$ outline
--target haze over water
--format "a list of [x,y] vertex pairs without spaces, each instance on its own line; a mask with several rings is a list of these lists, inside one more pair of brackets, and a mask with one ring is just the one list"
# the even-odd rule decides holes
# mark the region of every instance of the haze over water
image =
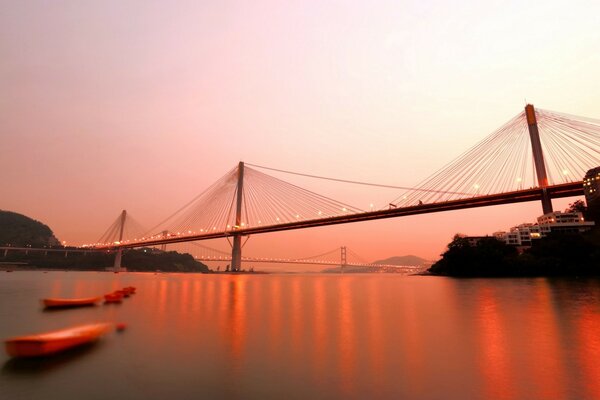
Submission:
[[[4,338],[106,319],[128,323],[125,333],[111,333],[94,346],[48,360],[9,361],[5,353],[0,354],[2,399],[125,398],[129,399],[202,398],[297,398],[520,399],[600,399],[600,335],[600,280],[554,279],[456,279],[437,277],[410,277],[393,274],[359,275],[279,275],[121,274],[86,272],[18,272],[0,274],[0,338]],[[51,296],[84,296],[104,293],[126,285],[137,286],[137,294],[119,304],[43,313],[38,299]]]

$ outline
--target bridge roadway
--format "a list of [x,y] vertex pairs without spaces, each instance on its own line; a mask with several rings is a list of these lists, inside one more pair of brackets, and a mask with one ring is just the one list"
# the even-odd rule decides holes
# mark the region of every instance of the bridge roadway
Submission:
[[75,253],[84,253],[84,254],[96,252],[101,252],[106,251],[105,249],[95,248],[66,247],[47,247],[40,248],[26,247],[4,246],[0,246],[0,251],[4,251],[5,253],[9,251],[35,252],[46,252]]
[[[240,235],[241,236],[314,227],[325,226],[415,215],[465,209],[542,200],[543,188],[532,188],[522,190],[490,195],[472,197],[449,201],[389,209],[308,220],[302,220],[274,225],[254,226],[223,232],[208,233],[174,236],[163,238],[125,243],[119,245],[95,246],[100,249],[120,249],[213,239]],[[584,195],[583,181],[549,186],[545,189],[551,198],[560,198]]]

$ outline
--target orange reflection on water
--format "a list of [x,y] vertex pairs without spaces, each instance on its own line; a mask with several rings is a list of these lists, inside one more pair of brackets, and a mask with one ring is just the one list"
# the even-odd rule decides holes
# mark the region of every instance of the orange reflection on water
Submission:
[[161,279],[158,286],[157,304],[156,311],[158,315],[164,315],[166,311],[167,303],[167,299],[168,283],[166,279]]
[[266,305],[264,306],[269,308],[268,319],[268,331],[269,341],[267,345],[269,346],[269,353],[272,359],[276,358],[280,351],[281,347],[281,334],[283,322],[282,319],[282,277],[273,277],[273,278],[268,286],[269,294]]
[[398,311],[401,315],[401,323],[397,328],[402,334],[402,341],[401,345],[405,369],[410,371],[410,379],[406,382],[409,387],[411,392],[416,393],[421,392],[426,382],[427,377],[425,373],[425,346],[422,327],[419,322],[419,305],[416,303],[413,290],[401,293],[401,307]]
[[534,398],[547,399],[560,399],[565,398],[565,374],[563,362],[563,357],[560,345],[560,334],[558,330],[557,320],[553,306],[551,294],[547,281],[543,280],[537,280],[529,305],[529,309],[525,313],[531,317],[526,319],[527,323],[525,331],[530,340],[530,354],[526,354],[528,360],[536,360],[532,364],[532,370],[528,371],[532,378]]
[[576,322],[576,337],[579,343],[578,350],[578,355],[581,366],[581,371],[584,376],[584,382],[585,398],[590,399],[600,399],[600,312],[597,304],[588,304],[582,305],[580,317]]
[[353,278],[349,277],[340,279],[338,288],[339,292],[339,338],[338,342],[339,348],[339,360],[340,386],[341,392],[347,395],[352,395],[355,383],[356,363],[356,347],[357,347],[354,315],[352,290],[351,285]]
[[480,368],[484,381],[484,393],[486,398],[493,399],[511,399],[515,398],[515,390],[512,384],[513,380],[509,363],[509,358],[507,352],[507,345],[506,335],[495,295],[493,289],[489,287],[485,287],[480,290],[479,295],[477,300],[479,304],[478,329],[480,344],[478,353],[480,356]]
[[244,347],[246,340],[247,317],[246,313],[247,309],[246,281],[247,277],[243,275],[232,275],[228,285],[228,292],[223,294],[227,296],[228,314],[226,329],[223,335],[228,339],[234,370],[238,371],[243,361]]
[[385,345],[386,341],[381,308],[383,306],[380,293],[374,279],[370,279],[367,288],[367,296],[366,300],[369,313],[367,332],[368,332],[366,346],[369,350],[369,354],[370,368],[372,377],[372,381],[374,385],[373,390],[374,394],[377,395],[386,379],[385,358]]
[[291,319],[291,334],[290,332],[292,349],[295,352],[301,351],[301,341],[303,334],[302,323],[304,310],[301,305],[302,298],[301,297],[301,291],[299,278],[295,277],[291,282],[290,301],[291,305],[288,311]]
[[326,352],[328,347],[327,332],[327,309],[325,293],[325,284],[323,276],[314,281],[313,329],[312,336],[313,336],[312,347],[313,369],[312,367],[313,379],[317,381],[319,385],[323,385],[326,372]]

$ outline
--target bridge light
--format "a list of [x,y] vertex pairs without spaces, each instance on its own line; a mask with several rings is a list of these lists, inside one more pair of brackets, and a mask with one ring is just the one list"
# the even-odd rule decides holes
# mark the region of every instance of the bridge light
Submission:
[[523,178],[520,177],[516,178],[517,183],[518,182],[521,182],[523,180],[521,179]]
[[343,206],[342,211],[346,212],[348,210],[344,207]]
[[478,184],[474,184],[473,186],[476,190],[480,188],[480,185]]
[[241,224],[242,227],[246,225],[245,224],[243,221]]
[[296,218],[300,218],[301,217],[297,214],[296,213]]
[[261,224],[262,223],[260,219],[258,222],[258,224]]
[[318,211],[318,214],[319,216],[323,214],[322,213],[321,211]]
[[565,169],[562,171],[563,175],[565,175],[565,176],[569,174],[569,170]]
[[280,218],[278,217],[275,218],[277,219],[275,220],[280,221]]

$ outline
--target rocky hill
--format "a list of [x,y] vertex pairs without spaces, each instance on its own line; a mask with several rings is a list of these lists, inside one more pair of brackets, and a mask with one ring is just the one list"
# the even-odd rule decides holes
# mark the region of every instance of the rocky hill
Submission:
[[[16,250],[10,250],[2,259],[2,263],[7,264],[21,265],[28,269],[38,268],[43,269],[84,270],[103,270],[113,265],[115,255],[111,253],[99,252],[90,254],[70,253],[66,258],[63,252],[27,252]],[[0,246],[23,247],[45,247],[60,246],[60,242],[47,225],[23,215],[13,212],[0,210]],[[210,272],[206,265],[197,261],[189,254],[181,254],[173,251],[165,252],[152,249],[131,249],[123,252],[123,265],[130,271],[154,271],[159,270],[165,272]]]
[[60,244],[59,240],[55,237],[52,231],[47,225],[23,215],[8,211],[0,210],[0,246],[5,246],[9,245],[15,247],[31,245],[33,247],[56,246]]

